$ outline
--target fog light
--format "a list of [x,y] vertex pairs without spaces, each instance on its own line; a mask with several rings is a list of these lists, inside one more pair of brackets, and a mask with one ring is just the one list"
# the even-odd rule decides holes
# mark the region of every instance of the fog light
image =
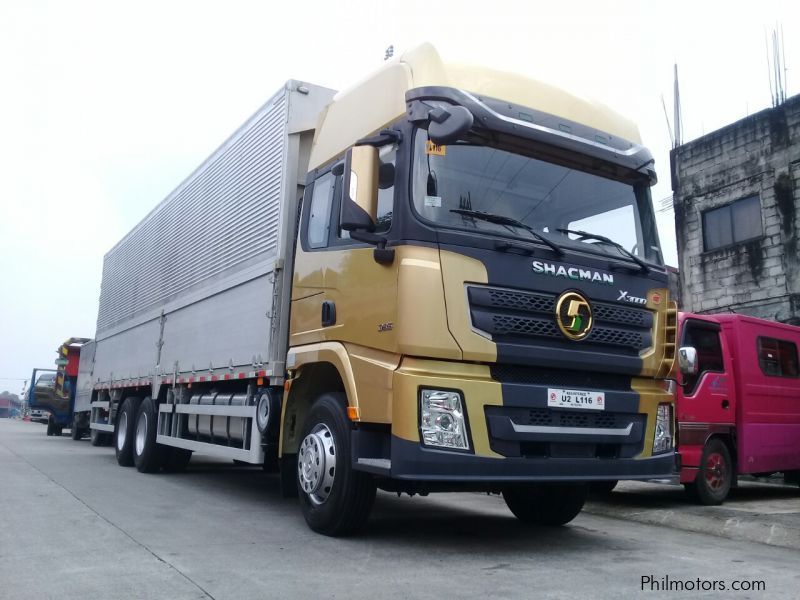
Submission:
[[659,404],[657,410],[653,448],[653,454],[662,453],[673,449],[673,432],[672,405],[668,404]]
[[422,389],[420,403],[420,427],[423,445],[455,449],[469,449],[461,393],[439,390]]

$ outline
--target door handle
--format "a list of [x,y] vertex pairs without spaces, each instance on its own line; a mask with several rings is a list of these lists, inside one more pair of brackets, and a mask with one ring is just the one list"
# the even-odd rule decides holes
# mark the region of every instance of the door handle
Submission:
[[723,399],[721,403],[722,408],[726,410],[729,408],[729,402],[727,399]]
[[321,314],[321,325],[324,327],[335,325],[336,321],[336,315],[335,302],[327,300],[322,303]]

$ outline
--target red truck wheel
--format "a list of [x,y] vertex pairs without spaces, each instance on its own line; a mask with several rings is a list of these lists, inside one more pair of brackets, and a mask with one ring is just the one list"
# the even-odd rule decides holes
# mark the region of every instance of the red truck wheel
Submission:
[[730,491],[733,475],[733,469],[729,451],[725,443],[718,439],[712,439],[706,445],[703,452],[699,471],[693,485],[694,496],[699,503],[706,505],[717,505],[722,503]]

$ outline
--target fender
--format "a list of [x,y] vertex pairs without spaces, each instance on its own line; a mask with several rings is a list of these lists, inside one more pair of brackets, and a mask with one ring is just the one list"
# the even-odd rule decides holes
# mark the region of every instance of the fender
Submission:
[[[353,344],[345,344],[338,342],[322,342],[290,348],[287,357],[287,368],[289,372],[281,415],[282,428],[279,451],[283,456],[285,443],[291,445],[291,432],[286,431],[287,407],[297,408],[302,411],[301,403],[310,403],[316,394],[338,390],[325,388],[340,383],[347,398],[348,407],[353,408],[354,422],[384,423],[389,424],[392,418],[392,375],[399,366],[401,355]],[[303,383],[303,370],[309,367],[321,367],[327,369],[326,377],[334,369],[339,381],[332,382],[324,381]],[[291,452],[291,448],[286,448],[286,452]]]

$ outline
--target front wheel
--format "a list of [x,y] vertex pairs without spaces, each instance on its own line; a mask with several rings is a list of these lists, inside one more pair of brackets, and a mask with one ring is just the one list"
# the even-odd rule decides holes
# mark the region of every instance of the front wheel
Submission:
[[699,503],[705,505],[717,505],[722,503],[730,491],[733,475],[733,468],[729,452],[725,443],[718,439],[712,439],[706,445],[702,454],[700,469],[693,484],[695,497]]
[[376,485],[372,476],[352,469],[350,457],[351,427],[345,415],[346,398],[343,393],[321,395],[312,407],[304,424],[302,440],[297,455],[297,487],[304,519],[312,530],[330,536],[342,536],[355,533],[366,523],[375,499]]
[[574,519],[581,512],[587,496],[587,486],[580,484],[542,484],[540,485],[523,485],[511,487],[503,491],[503,497],[509,509],[522,522],[533,525],[556,526],[564,525]]

